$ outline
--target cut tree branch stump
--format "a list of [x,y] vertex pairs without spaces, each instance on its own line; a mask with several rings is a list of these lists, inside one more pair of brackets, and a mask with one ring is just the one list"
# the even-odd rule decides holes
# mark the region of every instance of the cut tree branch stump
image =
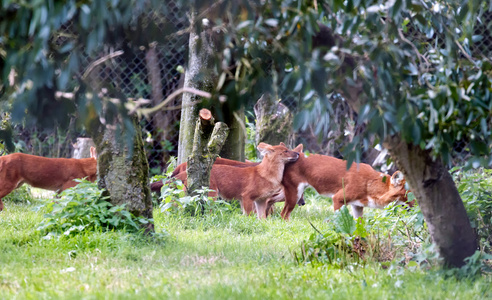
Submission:
[[192,154],[188,157],[187,164],[187,173],[188,177],[187,184],[187,193],[190,195],[196,195],[196,191],[204,187],[208,187],[209,185],[211,168],[224,144],[228,135],[229,129],[225,123],[221,122],[215,123],[211,112],[207,109],[202,109],[199,113],[199,119],[197,120],[195,129]]

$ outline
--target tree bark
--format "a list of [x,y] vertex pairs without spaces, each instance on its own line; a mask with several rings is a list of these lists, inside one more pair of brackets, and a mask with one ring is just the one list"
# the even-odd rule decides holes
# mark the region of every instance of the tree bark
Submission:
[[85,138],[79,137],[78,139],[77,137],[77,142],[73,145],[74,149],[72,157],[73,158],[81,159],[82,158],[89,158],[90,156],[90,147],[95,147],[95,145],[92,139],[90,138]]
[[285,143],[288,147],[293,148],[292,138],[293,126],[293,118],[291,113],[287,107],[277,101],[269,94],[263,94],[254,106],[254,110],[256,117],[256,144],[263,142],[273,145],[277,145],[281,142]]
[[[212,92],[216,82],[216,77],[213,73],[214,60],[213,60],[216,49],[216,41],[213,36],[215,33],[210,30],[201,32],[197,32],[197,26],[191,26],[191,30],[189,40],[189,56],[188,65],[185,73],[184,86],[197,89],[208,92]],[[187,161],[187,157],[192,154],[193,140],[196,120],[198,113],[198,103],[204,99],[197,95],[189,93],[183,93],[182,107],[178,147],[178,164]],[[193,25],[196,20],[196,12],[191,12],[191,22]]]
[[444,260],[446,266],[461,267],[464,263],[464,259],[472,255],[478,248],[476,236],[470,224],[465,208],[452,178],[440,159],[433,160],[428,150],[423,150],[418,146],[406,143],[397,136],[387,139],[386,146],[396,160],[397,166],[404,174],[418,202],[428,226],[430,234]]
[[[127,210],[136,216],[142,216],[148,218],[152,218],[152,205],[148,174],[149,172],[149,167],[145,153],[141,132],[135,119],[132,122],[135,128],[131,157],[129,157],[130,151],[121,137],[127,133],[121,131],[117,132],[114,126],[107,126],[99,125],[93,135],[94,141],[97,147],[98,157],[98,187],[106,190],[106,195],[110,196],[110,202],[114,205],[120,205],[125,204]],[[154,225],[151,223],[144,225],[146,232],[154,231]]]
[[224,107],[222,114],[227,117],[225,123],[229,128],[229,133],[226,141],[220,153],[221,157],[239,161],[245,161],[245,141],[246,137],[245,132],[245,117],[244,108],[234,111]]
[[187,181],[187,193],[191,195],[195,195],[197,190],[209,186],[211,168],[220,151],[226,140],[228,132],[228,128],[226,124],[222,122],[218,122],[214,124],[214,120],[210,111],[206,109],[201,109],[199,116],[199,120],[197,120],[195,130],[192,155],[188,157],[187,164],[187,172],[188,176]]

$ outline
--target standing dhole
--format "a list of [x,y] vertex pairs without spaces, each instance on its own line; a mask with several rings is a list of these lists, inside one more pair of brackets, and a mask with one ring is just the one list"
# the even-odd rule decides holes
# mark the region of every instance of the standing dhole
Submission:
[[285,165],[290,162],[295,162],[299,157],[299,153],[289,150],[283,145],[272,146],[265,143],[261,143],[256,147],[264,156],[262,162],[258,165],[251,167],[245,167],[241,168],[227,165],[213,165],[211,173],[210,188],[218,193],[222,198],[230,200],[235,199],[240,201],[244,214],[250,214],[256,208],[258,218],[266,218],[267,204],[267,200],[279,198],[283,198],[283,187],[281,183],[283,176]]
[[48,158],[20,153],[15,153],[0,157],[0,212],[4,207],[2,198],[25,183],[37,188],[45,189],[60,192],[78,184],[74,179],[87,177],[88,180],[94,182],[97,178],[97,156],[95,148],[90,148],[91,157],[82,159]]
[[382,208],[392,202],[404,203],[413,207],[413,201],[407,203],[407,192],[405,188],[405,180],[402,173],[397,170],[391,177],[375,170],[370,165],[363,163],[353,163],[347,171],[347,162],[330,156],[314,154],[307,157],[302,153],[302,144],[295,148],[300,154],[299,158],[296,163],[287,165],[284,174],[282,182],[285,194],[285,205],[281,213],[282,218],[288,219],[298,200],[307,186],[311,186],[320,194],[332,197],[335,211],[346,203],[352,205],[354,217],[362,217],[364,207]]

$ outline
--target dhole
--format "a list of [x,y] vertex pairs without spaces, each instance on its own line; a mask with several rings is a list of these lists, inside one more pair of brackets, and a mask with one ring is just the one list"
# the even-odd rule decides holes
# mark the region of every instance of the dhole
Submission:
[[94,182],[97,178],[97,155],[94,147],[90,148],[91,157],[83,159],[48,158],[20,153],[15,153],[0,157],[0,212],[4,207],[2,198],[25,183],[35,187],[59,192],[79,184],[72,179],[87,177],[89,181]]
[[258,218],[265,218],[267,209],[267,200],[272,199],[283,199],[283,187],[281,183],[285,167],[287,163],[296,161],[299,157],[299,153],[289,150],[284,145],[272,146],[265,143],[260,143],[257,148],[264,156],[262,161],[258,166],[240,168],[227,165],[213,165],[211,173],[210,188],[218,193],[222,198],[230,200],[235,199],[241,201],[241,206],[244,214],[250,214],[256,208]]
[[[222,158],[217,158],[213,165],[225,165],[243,168],[246,167],[250,167],[259,165],[259,163],[253,162],[243,162]],[[187,184],[187,175],[186,171],[187,163],[185,162],[177,166],[172,172],[171,177],[177,179],[181,180],[184,186],[188,185]],[[157,182],[151,183],[150,187],[152,191],[159,193],[163,185],[162,180]],[[306,204],[302,195],[298,201],[297,204],[301,206]],[[276,202],[284,201],[284,199],[279,199],[278,197],[270,201],[266,201],[271,204],[270,205]],[[302,152],[302,144],[300,149],[296,148],[291,151],[298,152]],[[216,198],[217,193],[213,192],[209,195]],[[212,176],[218,173],[216,171],[211,177],[211,182],[215,182]],[[269,208],[266,212],[272,212],[273,210]]]
[[281,213],[282,218],[288,220],[297,201],[302,195],[305,188],[310,185],[320,194],[332,197],[335,211],[339,209],[344,203],[352,205],[354,217],[362,217],[364,207],[381,208],[395,201],[413,206],[414,203],[407,203],[407,197],[405,187],[405,180],[401,172],[397,171],[391,177],[374,170],[370,165],[362,163],[354,164],[347,170],[345,161],[329,156],[313,154],[307,157],[302,153],[302,144],[295,148],[300,152],[299,160],[292,164],[286,165],[282,182],[285,194],[285,205]]
[[[234,166],[239,167],[249,167],[258,165],[260,163],[250,162],[243,162],[217,157],[213,165],[218,164]],[[187,174],[186,171],[187,163],[185,162],[178,165],[172,172],[171,177],[181,180],[186,187]],[[163,181],[159,181],[150,184],[151,191],[159,193],[163,185]]]

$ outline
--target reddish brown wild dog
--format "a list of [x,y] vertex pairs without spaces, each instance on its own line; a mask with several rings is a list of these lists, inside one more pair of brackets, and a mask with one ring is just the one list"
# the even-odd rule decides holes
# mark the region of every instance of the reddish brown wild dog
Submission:
[[[258,165],[260,163],[252,162],[244,162],[227,159],[218,157],[215,161],[213,165],[217,164],[234,166],[239,167],[249,167]],[[187,163],[185,162],[178,165],[172,172],[171,177],[181,180],[186,187],[187,174],[186,171]],[[160,192],[163,185],[162,180],[157,182],[151,183],[150,187],[153,192]]]
[[[243,168],[246,167],[250,167],[259,165],[259,163],[253,162],[243,162],[222,158],[217,158],[214,165],[225,165]],[[185,188],[187,184],[187,175],[186,170],[187,164],[186,163],[182,163],[176,167],[170,177],[181,180]],[[151,190],[155,192],[160,192],[163,185],[163,181],[159,181],[151,184]],[[284,198],[277,197],[266,202],[270,204],[269,206],[276,202],[284,201]],[[216,179],[215,181],[214,177],[218,172],[211,173],[211,183],[212,189],[217,187],[215,185]],[[301,194],[301,197],[298,202],[298,205],[305,205],[304,199]],[[208,194],[212,197],[217,197],[217,192],[214,191]],[[293,149],[294,152],[302,151],[302,144],[300,149]],[[269,215],[274,210],[270,208],[267,211]]]
[[297,161],[299,153],[287,149],[284,145],[272,146],[265,143],[260,143],[257,148],[264,156],[262,161],[258,166],[240,168],[227,165],[213,165],[211,174],[210,188],[214,190],[223,198],[229,200],[235,199],[240,201],[244,214],[250,214],[255,208],[259,218],[265,218],[267,209],[267,200],[272,199],[283,199],[283,187],[281,183],[286,163]]
[[[240,167],[228,165],[214,164],[210,175],[210,188],[215,191],[208,194],[212,197],[219,195],[223,198],[229,200],[239,200],[244,214],[250,214],[256,210],[259,218],[266,218],[267,203],[271,201],[268,199],[283,199],[282,176],[286,163],[296,161],[300,155],[296,152],[292,151],[281,145],[273,146],[264,143],[260,143],[257,148],[264,156],[263,161],[255,166],[244,167]],[[182,171],[175,176],[186,184],[186,171]]]
[[25,183],[37,188],[45,189],[59,192],[79,184],[73,179],[87,177],[88,180],[94,182],[97,178],[97,156],[95,148],[91,147],[90,152],[92,157],[82,159],[48,158],[20,153],[15,153],[0,157],[0,212],[4,207],[2,198]]
[[282,182],[285,194],[285,205],[281,213],[282,218],[288,220],[293,209],[307,186],[311,186],[320,194],[332,197],[335,211],[339,209],[344,203],[352,205],[354,217],[362,217],[364,207],[382,208],[392,202],[396,202],[413,206],[414,202],[407,202],[407,192],[405,188],[405,180],[401,172],[397,171],[391,177],[375,170],[369,164],[359,163],[353,163],[348,171],[346,167],[347,162],[333,157],[315,154],[307,157],[302,153],[302,144],[295,148],[300,150],[300,157],[295,163],[286,165]]

